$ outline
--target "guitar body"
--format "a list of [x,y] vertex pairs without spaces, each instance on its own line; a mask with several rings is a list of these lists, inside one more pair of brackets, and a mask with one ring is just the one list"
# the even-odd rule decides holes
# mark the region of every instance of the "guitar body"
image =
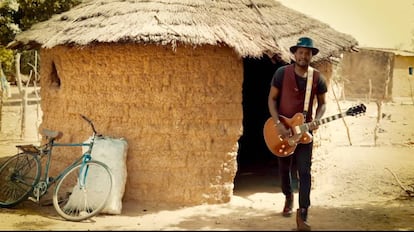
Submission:
[[308,131],[301,133],[295,133],[295,127],[300,126],[304,124],[304,115],[301,113],[296,113],[292,118],[288,118],[281,116],[280,120],[285,126],[285,127],[291,131],[291,135],[286,138],[282,138],[275,126],[275,123],[272,117],[271,117],[265,122],[263,130],[265,143],[271,152],[275,155],[279,157],[284,157],[288,156],[292,154],[296,148],[298,143],[306,144],[312,142],[312,135]]
[[290,136],[286,138],[282,138],[278,132],[272,117],[271,117],[265,122],[263,130],[265,143],[271,152],[275,155],[281,157],[285,157],[291,155],[295,150],[298,143],[307,144],[312,142],[312,135],[308,132],[309,125],[321,125],[328,122],[341,118],[345,116],[356,116],[362,113],[366,113],[366,107],[363,103],[358,105],[350,108],[345,112],[341,113],[322,119],[309,123],[305,123],[304,116],[302,113],[296,113],[292,118],[288,118],[281,116],[279,119],[285,126],[290,132]]

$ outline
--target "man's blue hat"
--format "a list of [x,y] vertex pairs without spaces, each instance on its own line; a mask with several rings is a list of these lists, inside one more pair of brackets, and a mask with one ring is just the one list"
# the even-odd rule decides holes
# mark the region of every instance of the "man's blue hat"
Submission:
[[313,42],[311,38],[307,37],[303,37],[299,38],[296,45],[289,48],[292,53],[295,53],[298,47],[301,47],[308,48],[312,49],[312,55],[314,55],[318,54],[319,51],[320,50],[314,47],[313,46]]

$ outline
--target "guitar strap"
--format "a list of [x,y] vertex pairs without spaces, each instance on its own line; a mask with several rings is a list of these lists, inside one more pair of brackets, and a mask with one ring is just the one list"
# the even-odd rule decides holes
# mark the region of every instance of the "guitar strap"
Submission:
[[314,69],[312,67],[308,66],[307,81],[306,91],[305,95],[304,108],[303,112],[305,120],[306,119],[308,108],[309,110],[309,104],[311,92],[312,88],[313,76]]

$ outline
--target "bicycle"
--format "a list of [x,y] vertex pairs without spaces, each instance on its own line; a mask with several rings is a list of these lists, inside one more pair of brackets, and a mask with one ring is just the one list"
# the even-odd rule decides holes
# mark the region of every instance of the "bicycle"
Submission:
[[[80,116],[91,125],[93,133],[89,142],[79,143],[60,143],[54,142],[63,136],[63,132],[43,129],[41,133],[45,136],[47,142],[39,146],[31,144],[27,145],[16,145],[20,152],[6,160],[0,168],[0,207],[7,208],[11,208],[28,199],[38,203],[52,185],[56,183],[53,195],[53,205],[58,214],[65,219],[72,221],[81,221],[93,217],[103,210],[107,201],[110,196],[114,181],[114,177],[109,167],[104,163],[97,160],[92,160],[91,154],[96,138],[103,136],[98,134],[92,121],[82,114]],[[79,146],[86,146],[87,150],[71,164],[58,173],[55,177],[49,176],[49,169],[51,165],[51,160],[53,148],[58,146],[64,146],[68,147]],[[41,177],[42,169],[42,159],[46,158],[44,169],[43,177]]]

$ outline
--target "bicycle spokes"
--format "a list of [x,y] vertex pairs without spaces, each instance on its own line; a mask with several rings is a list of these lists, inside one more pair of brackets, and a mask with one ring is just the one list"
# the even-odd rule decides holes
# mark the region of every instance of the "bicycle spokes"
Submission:
[[7,160],[0,169],[0,207],[11,207],[26,199],[29,195],[38,181],[40,177],[40,162],[35,154],[29,153],[20,153],[12,157]]
[[57,184],[54,195],[54,204],[57,211],[61,216],[69,220],[78,221],[94,216],[102,210],[106,203],[111,191],[113,178],[112,174],[105,164],[95,161],[88,161],[90,162],[80,164],[68,171]]

